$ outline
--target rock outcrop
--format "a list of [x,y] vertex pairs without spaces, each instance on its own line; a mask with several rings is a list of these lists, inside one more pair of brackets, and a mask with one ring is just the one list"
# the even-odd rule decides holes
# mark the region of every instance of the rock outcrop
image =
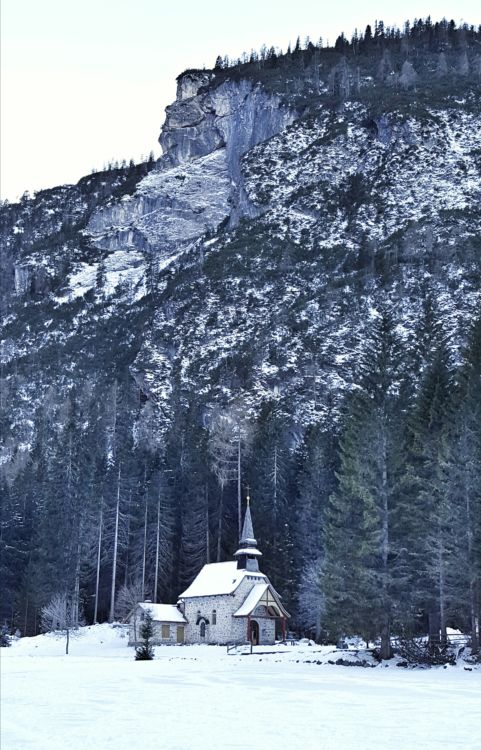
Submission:
[[202,73],[186,73],[178,80],[177,101],[166,109],[166,120],[159,139],[164,151],[157,168],[138,184],[135,194],[97,210],[89,222],[88,230],[98,247],[114,249],[130,246],[144,250],[148,249],[166,254],[227,222],[233,227],[242,216],[254,216],[260,211],[248,199],[244,190],[240,162],[243,155],[251,148],[277,134],[296,119],[296,113],[282,105],[277,97],[267,94],[261,87],[244,80],[237,82],[227,81],[213,88],[210,75]]

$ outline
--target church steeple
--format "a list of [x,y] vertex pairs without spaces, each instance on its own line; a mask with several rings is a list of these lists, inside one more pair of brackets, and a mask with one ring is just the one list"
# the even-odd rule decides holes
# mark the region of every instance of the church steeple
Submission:
[[239,541],[239,548],[235,553],[238,569],[243,569],[251,571],[259,571],[258,558],[263,555],[257,548],[257,542],[254,535],[250,506],[250,498],[248,493],[247,498],[247,504],[241,537]]

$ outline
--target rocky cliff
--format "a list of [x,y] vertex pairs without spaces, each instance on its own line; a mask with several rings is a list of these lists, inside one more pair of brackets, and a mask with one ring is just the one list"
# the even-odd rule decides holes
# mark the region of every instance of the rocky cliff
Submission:
[[[141,388],[160,437],[171,428],[173,390],[180,386],[207,409],[240,397],[255,414],[265,400],[276,398],[301,430],[320,421],[350,386],[361,340],[381,298],[396,310],[407,349],[414,351],[425,297],[436,299],[455,354],[463,342],[462,332],[480,304],[480,183],[481,123],[477,80],[458,79],[450,91],[418,77],[418,89],[393,83],[392,71],[382,83],[370,76],[370,57],[363,75],[341,60],[334,66],[328,50],[325,64],[314,56],[289,68],[246,65],[240,70],[188,71],[179,77],[176,101],[168,107],[160,138],[164,154],[156,164],[90,176],[76,186],[59,188],[4,209],[4,299],[8,301],[3,327],[2,359],[7,383],[11,369],[33,357],[47,364],[20,386],[25,398],[44,393],[53,384],[85,376],[100,347],[110,352],[96,377],[108,381],[119,368]],[[11,458],[20,443],[28,449],[35,429],[24,414],[25,439],[14,437],[5,455]],[[61,368],[52,366],[53,351]],[[114,350],[121,340],[122,356]]]
[[121,202],[113,202],[94,213],[89,222],[88,229],[97,245],[111,249],[132,246],[166,255],[209,232],[213,233],[222,225],[235,226],[243,216],[254,216],[260,212],[246,197],[240,165],[242,156],[253,147],[277,134],[295,120],[297,114],[281,104],[278,97],[267,94],[262,88],[247,81],[225,82],[213,89],[208,88],[208,75],[190,73],[179,78],[176,102],[167,108],[165,122],[159,139],[164,152],[155,170],[139,183],[133,195],[124,197]]

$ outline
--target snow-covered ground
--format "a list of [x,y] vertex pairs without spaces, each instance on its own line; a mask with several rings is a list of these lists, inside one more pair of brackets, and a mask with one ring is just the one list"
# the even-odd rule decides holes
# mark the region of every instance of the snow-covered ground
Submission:
[[306,645],[257,648],[253,655],[228,655],[224,647],[204,646],[158,647],[153,662],[135,662],[124,629],[103,625],[82,629],[80,636],[72,641],[69,656],[64,655],[64,640],[51,635],[22,639],[8,649],[1,649],[2,705],[1,728],[1,750],[129,750],[136,748],[144,750],[268,750],[284,747],[293,750],[426,750],[454,748],[477,750],[481,747],[481,669],[465,670],[464,665],[426,670],[401,669],[391,665],[373,668],[348,668],[327,663],[340,655],[331,648]]

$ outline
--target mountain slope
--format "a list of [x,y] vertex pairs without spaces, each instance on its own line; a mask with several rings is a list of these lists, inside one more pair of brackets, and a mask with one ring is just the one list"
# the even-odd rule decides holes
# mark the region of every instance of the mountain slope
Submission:
[[[49,533],[45,519],[55,496],[61,506],[72,476],[76,477],[70,499],[78,525],[74,534],[60,527],[59,539],[69,538],[67,567],[57,559],[48,562],[70,580],[82,578],[82,597],[93,597],[98,497],[105,498],[109,516],[102,562],[105,577],[102,605],[106,612],[116,496],[124,503],[121,574],[126,583],[142,574],[153,579],[155,543],[162,536],[163,596],[173,596],[206,559],[229,557],[235,541],[237,505],[233,445],[237,439],[243,471],[259,496],[260,539],[266,543],[266,566],[275,583],[285,578],[288,599],[297,601],[299,571],[309,556],[297,542],[308,526],[313,549],[319,550],[319,509],[336,486],[336,459],[330,442],[340,429],[348,394],[360,387],[358,372],[374,322],[388,309],[403,347],[403,376],[413,397],[419,392],[437,325],[446,335],[451,365],[460,365],[469,325],[479,313],[481,290],[481,74],[479,29],[425,24],[403,34],[387,29],[324,50],[312,44],[281,56],[272,51],[252,60],[207,71],[187,71],[178,78],[177,100],[168,108],[160,139],[165,153],[160,160],[90,175],[74,186],[59,187],[2,207],[0,466],[6,502],[3,522],[10,551],[6,565],[9,593],[25,609],[29,594],[14,578],[18,550],[25,583],[34,550]],[[312,518],[299,497],[311,480],[313,443],[322,466]],[[40,579],[33,585],[39,607],[50,594],[47,563],[36,560]],[[222,434],[222,414],[239,432]],[[161,495],[166,497],[165,526],[159,527]]]

